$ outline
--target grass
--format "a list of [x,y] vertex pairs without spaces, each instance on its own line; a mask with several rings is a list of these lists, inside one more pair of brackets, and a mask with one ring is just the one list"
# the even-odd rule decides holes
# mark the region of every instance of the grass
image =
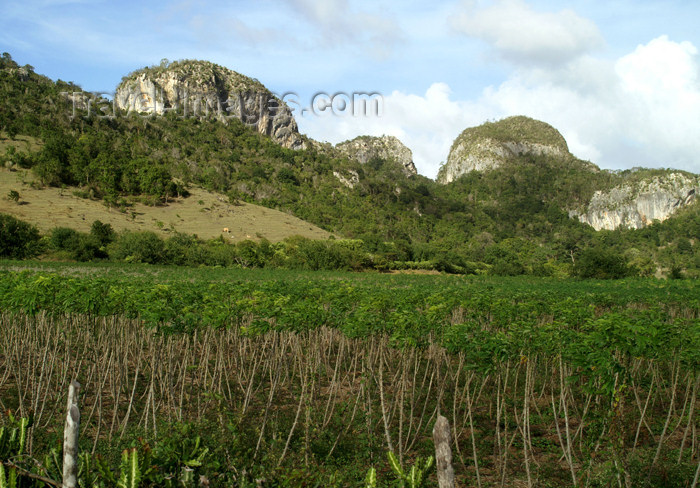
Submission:
[[18,135],[13,139],[9,138],[4,132],[0,132],[0,155],[4,155],[8,147],[14,147],[17,151],[28,152],[36,152],[41,148],[42,144],[40,140],[30,136]]
[[[314,239],[327,239],[330,234],[316,226],[283,212],[247,203],[231,205],[226,197],[200,188],[190,188],[190,197],[177,199],[166,205],[154,207],[137,203],[123,212],[116,208],[109,208],[102,202],[78,197],[73,194],[76,188],[40,188],[32,183],[35,179],[30,171],[0,169],[0,211],[34,224],[43,233],[55,227],[68,227],[84,232],[88,232],[93,221],[98,220],[111,224],[114,230],[153,231],[165,237],[174,232],[196,235],[204,239],[216,238],[222,235],[233,242],[249,239],[265,238],[275,243],[295,234]],[[12,189],[20,193],[19,204],[10,200],[6,197]],[[20,137],[16,144],[37,144]],[[0,152],[4,151],[1,144],[9,141],[0,141]],[[223,228],[228,228],[231,233],[224,233]]]

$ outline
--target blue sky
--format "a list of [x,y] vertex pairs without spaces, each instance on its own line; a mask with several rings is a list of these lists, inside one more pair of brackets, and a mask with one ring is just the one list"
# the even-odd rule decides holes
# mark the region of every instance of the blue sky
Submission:
[[335,143],[362,134],[397,136],[412,149],[419,173],[434,177],[454,138],[466,127],[520,113],[548,122],[561,131],[574,154],[606,168],[619,169],[636,166],[671,167],[700,172],[700,31],[700,2],[664,0],[557,1],[539,0],[364,1],[336,0],[179,1],[5,0],[0,5],[0,51],[8,51],[18,63],[33,65],[38,73],[76,83],[91,91],[113,91],[123,76],[136,69],[168,59],[196,58],[212,61],[260,80],[275,93],[296,92],[301,105],[308,105],[317,92],[379,92],[384,97],[382,116],[320,116],[295,114],[301,130],[312,137]]

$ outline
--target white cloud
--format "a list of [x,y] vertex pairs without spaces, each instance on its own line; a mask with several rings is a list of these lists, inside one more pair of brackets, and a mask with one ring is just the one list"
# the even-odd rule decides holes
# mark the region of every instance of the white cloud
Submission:
[[635,138],[646,141],[652,147],[667,147],[669,154],[679,158],[682,153],[693,152],[697,155],[696,164],[700,165],[700,82],[700,65],[697,48],[689,42],[676,43],[669,40],[665,35],[639,47],[634,52],[621,58],[615,65],[621,88],[628,97],[630,116],[630,129]]
[[362,135],[380,136],[385,134],[396,136],[413,151],[413,157],[419,173],[432,177],[436,176],[441,161],[445,160],[453,140],[466,127],[479,124],[487,118],[488,111],[485,107],[466,102],[459,102],[450,99],[450,89],[445,83],[435,83],[428,88],[423,96],[396,91],[385,97],[381,116],[309,116],[297,119],[301,130],[316,139],[336,143]]
[[607,168],[626,168],[634,166],[672,167],[700,172],[700,96],[700,64],[697,49],[689,42],[676,43],[662,35],[614,62],[585,58],[570,64],[562,71],[519,73],[495,88],[486,91],[482,100],[506,114],[522,113],[547,121],[562,132],[574,154]]
[[572,153],[606,168],[627,168],[635,166],[668,167],[700,172],[700,62],[697,48],[689,42],[674,42],[662,35],[614,62],[583,56],[556,70],[519,70],[498,86],[488,87],[474,100],[453,100],[448,85],[435,82],[422,96],[396,91],[385,97],[384,114],[381,118],[304,118],[299,120],[301,129],[312,137],[336,143],[361,134],[377,135],[388,134],[397,136],[412,150],[419,173],[435,178],[440,162],[446,160],[452,141],[463,129],[480,124],[487,120],[522,114],[550,123],[564,135]]
[[502,57],[519,64],[557,64],[570,60],[602,45],[603,39],[596,25],[591,21],[578,15],[572,10],[562,10],[558,12],[538,12],[522,0],[498,0],[485,7],[481,7],[472,0],[467,0],[461,3],[460,9],[451,22],[453,29],[468,36],[478,38],[489,43]]
[[[291,8],[303,17],[320,34],[319,45],[324,48],[345,45],[360,44],[356,47],[369,47],[371,56],[378,59],[384,59],[390,55],[393,48],[404,35],[395,19],[389,14],[389,10],[376,3],[370,8],[363,3],[360,8],[352,8],[347,0],[285,0]],[[352,2],[355,7],[361,2]]]

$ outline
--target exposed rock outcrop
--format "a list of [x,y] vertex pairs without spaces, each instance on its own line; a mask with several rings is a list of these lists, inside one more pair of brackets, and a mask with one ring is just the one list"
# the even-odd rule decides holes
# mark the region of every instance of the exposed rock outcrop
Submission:
[[572,210],[570,216],[590,225],[597,230],[606,229],[611,230],[621,227],[638,229],[650,224],[655,220],[662,221],[667,219],[684,206],[693,202],[700,191],[700,177],[677,172],[674,172],[633,183],[623,184],[608,191],[597,191],[586,208],[582,211]]
[[341,173],[337,171],[333,171],[333,175],[345,186],[352,189],[359,183],[359,173],[353,170],[348,170],[347,178]]
[[411,150],[403,144],[400,140],[393,136],[384,135],[380,137],[366,136],[360,136],[354,139],[337,144],[335,147],[340,153],[349,158],[364,164],[375,158],[387,160],[392,160],[400,164],[407,175],[414,175],[418,173],[413,162]]
[[565,157],[570,156],[566,142],[559,132],[548,124],[523,116],[514,116],[495,122],[488,122],[480,126],[466,129],[454,142],[449,153],[447,161],[440,169],[437,179],[439,183],[446,184],[471,171],[486,171],[498,168],[510,159],[526,154],[545,155]]
[[223,122],[232,117],[238,118],[261,133],[270,136],[274,141],[287,148],[304,148],[305,144],[289,107],[263,86],[260,82],[213,63],[202,61],[182,61],[137,71],[124,78],[118,87],[114,99],[116,108],[132,112],[163,115],[170,110],[183,117],[215,117]]

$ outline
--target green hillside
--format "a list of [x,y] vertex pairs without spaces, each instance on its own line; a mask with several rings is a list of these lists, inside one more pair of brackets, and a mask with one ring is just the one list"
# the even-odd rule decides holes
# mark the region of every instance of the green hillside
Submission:
[[[341,238],[362,240],[362,252],[391,267],[427,267],[447,271],[473,273],[564,275],[586,273],[579,256],[592,262],[593,271],[610,263],[622,262],[625,273],[646,274],[678,272],[697,277],[700,263],[700,217],[696,205],[671,220],[637,231],[597,231],[567,216],[569,209],[585,203],[595,190],[612,187],[623,178],[620,173],[592,172],[589,163],[546,155],[523,154],[494,171],[470,173],[445,186],[419,175],[408,176],[395,164],[376,158],[363,165],[322,149],[288,150],[233,118],[227,125],[212,119],[117,114],[113,117],[98,116],[98,110],[78,110],[73,118],[72,103],[62,92],[81,92],[76,84],[51,80],[17,64],[8,53],[0,59],[0,130],[6,137],[0,150],[5,166],[30,169],[37,181],[36,188],[66,188],[104,206],[128,213],[138,204],[142,212],[166,207],[187,197],[198,188],[221,194],[227,201],[252,203],[291,214]],[[507,125],[490,123],[478,128],[493,137],[514,138],[521,134],[540,134],[532,141],[566,146],[566,142],[541,124],[515,117]],[[13,202],[1,194],[0,211],[17,215]],[[346,177],[356,173],[360,181],[350,189],[338,176]],[[172,64],[181,71],[186,62]],[[31,137],[32,144],[16,144]],[[96,107],[108,107],[103,99]],[[683,253],[672,252],[680,246]]]

